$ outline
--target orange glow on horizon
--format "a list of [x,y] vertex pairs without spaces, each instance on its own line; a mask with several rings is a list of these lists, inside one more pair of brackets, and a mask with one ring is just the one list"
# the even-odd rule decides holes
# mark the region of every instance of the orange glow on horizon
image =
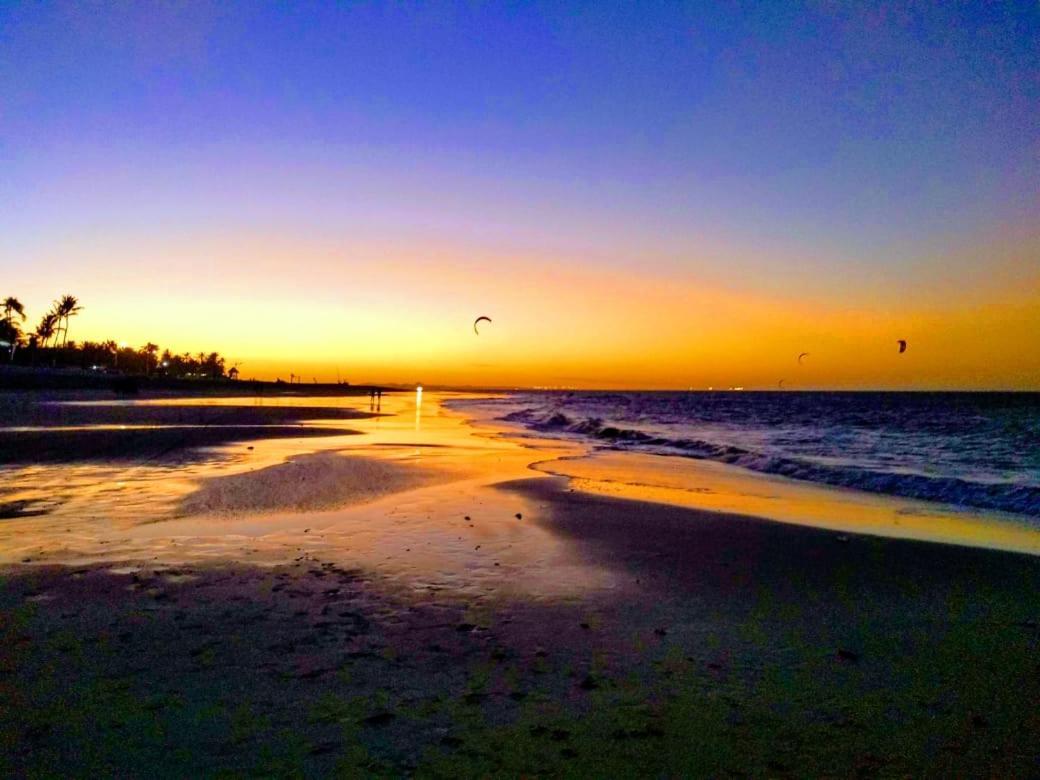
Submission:
[[[61,276],[60,286],[80,296],[85,311],[71,323],[70,338],[77,340],[114,338],[135,344],[152,341],[175,352],[216,350],[241,367],[242,378],[287,378],[290,372],[310,380],[512,387],[549,386],[587,388],[696,388],[740,386],[773,390],[782,378],[786,388],[1040,388],[1040,273],[1020,274],[1004,289],[959,288],[958,295],[925,284],[888,293],[867,289],[846,296],[735,288],[675,270],[641,271],[628,263],[595,268],[531,255],[481,253],[455,247],[394,247],[211,241],[150,251],[158,281],[121,273],[122,261],[108,246],[79,247],[77,266],[92,271]],[[23,296],[34,318],[53,296],[54,278],[35,280],[34,297]],[[487,312],[494,320],[475,335],[471,328],[474,315]],[[906,355],[896,354],[898,338],[910,341]],[[801,350],[813,354],[801,367],[795,360]],[[131,243],[121,248],[126,257],[139,250]]]

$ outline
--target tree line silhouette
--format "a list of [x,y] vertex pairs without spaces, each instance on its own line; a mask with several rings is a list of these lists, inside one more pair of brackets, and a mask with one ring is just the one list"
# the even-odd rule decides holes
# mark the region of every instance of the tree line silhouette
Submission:
[[47,366],[99,371],[116,371],[126,374],[154,375],[181,378],[237,378],[237,367],[225,372],[226,360],[218,352],[173,354],[169,349],[160,352],[159,346],[150,342],[137,349],[111,340],[101,342],[85,341],[78,343],[68,339],[70,319],[83,310],[76,296],[64,295],[41,318],[35,329],[27,334],[23,330],[26,317],[24,305],[15,297],[6,297],[0,305],[3,314],[0,324],[0,354],[6,355],[8,363],[29,366]]

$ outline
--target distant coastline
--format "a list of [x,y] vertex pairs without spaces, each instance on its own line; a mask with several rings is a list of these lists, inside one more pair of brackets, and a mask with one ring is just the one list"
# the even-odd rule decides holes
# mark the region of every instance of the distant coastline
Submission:
[[135,395],[141,393],[169,393],[179,395],[203,395],[224,396],[249,395],[365,396],[375,393],[394,392],[390,386],[357,385],[344,382],[336,383],[289,383],[282,381],[246,380],[202,377],[188,378],[143,375],[67,368],[48,368],[0,365],[0,392],[25,392],[78,391],[111,392],[126,395]]

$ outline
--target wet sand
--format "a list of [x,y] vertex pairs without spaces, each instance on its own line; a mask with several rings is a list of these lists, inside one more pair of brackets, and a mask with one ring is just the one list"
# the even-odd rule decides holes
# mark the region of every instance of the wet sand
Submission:
[[517,441],[430,403],[421,414],[401,405],[393,417],[358,422],[360,435],[329,439],[325,456],[439,474],[429,482],[402,481],[385,494],[314,511],[254,507],[177,517],[177,503],[239,473],[248,481],[299,455],[276,441],[172,490],[178,500],[136,520],[79,522],[72,545],[46,527],[75,520],[72,501],[43,516],[3,521],[0,554],[6,562],[0,592],[0,770],[7,774],[248,774],[478,776],[496,775],[651,776],[1030,776],[1040,762],[1040,558],[1023,554],[841,532],[722,512],[574,489],[581,480],[532,472],[530,464],[589,454],[560,442]]
[[568,478],[570,486],[584,493],[630,498],[718,512],[751,515],[782,522],[837,531],[998,549],[1040,555],[1040,528],[1033,518],[832,487],[765,474],[705,460],[606,450],[531,464],[535,471]]
[[350,406],[331,406],[329,398],[311,399],[312,403],[302,403],[295,397],[262,400],[237,398],[219,399],[144,399],[135,402],[94,398],[81,394],[67,398],[35,397],[30,394],[0,394],[0,426],[7,428],[14,426],[38,428],[45,427],[141,425],[208,426],[251,426],[293,424],[311,420],[349,420],[370,418],[374,413],[353,406],[360,403],[359,399],[349,399]]
[[243,473],[208,479],[193,493],[185,497],[178,508],[177,515],[239,514],[290,510],[297,511],[316,510],[371,501],[385,495],[401,492],[437,482],[441,474],[434,468],[421,469],[369,458],[353,458],[335,453],[315,453],[290,457],[286,462]]
[[0,447],[0,463],[24,464],[119,461],[143,463],[173,456],[184,458],[200,448],[260,439],[316,437],[352,434],[351,429],[311,428],[272,425],[254,426],[243,425],[222,427],[166,426],[160,429],[140,428],[65,431],[59,437],[52,432],[25,431],[3,432]]
[[144,462],[169,456],[186,457],[200,448],[261,439],[340,435],[351,434],[352,430],[340,427],[343,420],[370,419],[374,414],[350,408],[302,406],[268,403],[264,405],[239,399],[234,404],[203,401],[175,404],[158,401],[137,403],[74,400],[60,403],[34,400],[30,394],[15,395],[7,394],[0,398],[0,464],[20,464],[119,461]]

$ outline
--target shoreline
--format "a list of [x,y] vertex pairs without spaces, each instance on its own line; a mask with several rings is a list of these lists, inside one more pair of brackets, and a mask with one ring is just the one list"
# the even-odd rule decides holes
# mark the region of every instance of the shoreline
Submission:
[[[1023,518],[810,483],[703,460],[598,448],[591,443],[546,437],[445,401],[472,396],[428,394],[417,418],[414,396],[403,394],[386,400],[377,412],[346,398],[331,407],[326,397],[269,399],[262,405],[244,406],[241,399],[155,399],[126,404],[43,404],[28,418],[41,427],[6,436],[7,479],[0,495],[8,519],[0,527],[0,560],[14,561],[4,550],[4,538],[38,534],[70,513],[78,522],[84,511],[127,517],[116,533],[105,536],[105,559],[114,557],[118,538],[134,538],[135,528],[148,526],[148,546],[156,547],[154,528],[174,529],[184,513],[178,510],[193,492],[210,490],[214,513],[224,509],[228,493],[216,500],[219,485],[235,485],[239,507],[264,519],[295,508],[298,518],[305,512],[332,513],[327,522],[338,534],[353,524],[380,525],[382,518],[352,513],[353,491],[392,505],[398,492],[422,502],[433,526],[446,516],[446,495],[435,483],[460,483],[479,502],[496,483],[540,474],[566,479],[570,489],[592,496],[609,496],[824,529],[843,535],[862,534],[1040,554],[1040,529]],[[70,549],[62,534],[50,534],[51,540],[30,551],[21,543],[16,554],[37,561],[60,558],[59,549]],[[91,481],[114,482],[119,491],[105,490],[103,502]],[[387,483],[375,490],[365,487],[362,472]],[[258,480],[259,496],[247,498],[249,479]],[[262,484],[264,473],[280,479],[280,488]],[[401,481],[392,476],[404,466],[411,476]],[[76,538],[89,544],[91,533],[86,527]],[[282,478],[289,467],[301,484]],[[241,549],[236,542],[227,544],[228,556]],[[75,484],[66,478],[77,462]]]
[[576,449],[576,453],[532,461],[531,470],[568,479],[573,489],[593,494],[619,497],[702,510],[755,517],[769,521],[823,529],[846,534],[861,534],[1040,555],[1040,523],[1030,516],[943,503],[791,478],[715,461],[678,455],[614,449],[578,438],[547,437],[520,424],[503,421],[462,407],[459,413],[468,414],[476,426],[523,443],[538,441]]
[[820,393],[800,398],[775,393],[738,395],[710,394],[697,398],[688,393],[637,393],[601,395],[578,392],[555,398],[545,393],[523,393],[460,404],[478,414],[494,414],[500,422],[532,431],[532,435],[583,442],[597,450],[659,455],[729,465],[770,476],[786,477],[809,485],[824,485],[978,511],[1040,519],[1040,477],[1032,456],[1040,395],[1015,400],[1003,394],[961,394],[947,398],[913,398],[905,394],[877,394],[867,400],[840,393]]
[[[574,489],[593,495],[605,495],[760,519],[766,521],[850,534],[1040,555],[1040,528],[1031,517],[874,493],[766,474],[732,465],[668,455],[606,451],[588,455],[533,464],[532,469],[568,479]],[[616,479],[618,473],[645,475],[634,479]]]

